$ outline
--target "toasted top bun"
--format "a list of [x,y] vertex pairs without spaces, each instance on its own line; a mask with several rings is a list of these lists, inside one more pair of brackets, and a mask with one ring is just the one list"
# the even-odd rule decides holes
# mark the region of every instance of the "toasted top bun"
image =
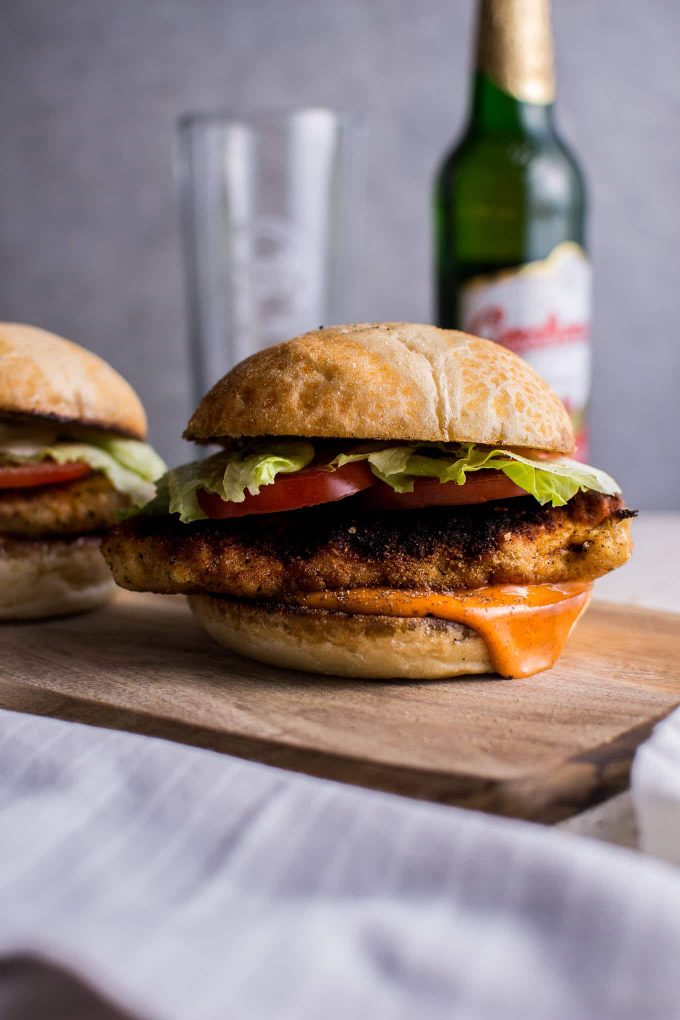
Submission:
[[573,430],[566,410],[554,392],[527,363],[501,345],[460,332],[407,323],[377,323],[328,327],[258,352],[239,364],[212,388],[194,413],[185,432],[185,438],[200,442],[220,441],[230,437],[273,435],[410,441],[462,442],[530,448],[569,454],[574,448]]
[[42,329],[24,324],[0,323],[0,415],[26,415],[99,428],[142,440],[146,438],[147,424],[145,413],[139,398],[129,384],[104,360],[78,345]]

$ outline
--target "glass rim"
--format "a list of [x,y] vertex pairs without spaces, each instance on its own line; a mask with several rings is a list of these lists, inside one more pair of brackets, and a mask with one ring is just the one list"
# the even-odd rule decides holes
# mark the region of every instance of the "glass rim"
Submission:
[[360,126],[362,119],[343,110],[321,105],[311,105],[307,106],[278,106],[255,108],[248,110],[240,110],[225,108],[212,111],[188,111],[181,114],[176,118],[177,128],[182,131],[200,126],[249,126],[272,123],[285,123],[301,116],[320,113],[329,115],[341,126]]

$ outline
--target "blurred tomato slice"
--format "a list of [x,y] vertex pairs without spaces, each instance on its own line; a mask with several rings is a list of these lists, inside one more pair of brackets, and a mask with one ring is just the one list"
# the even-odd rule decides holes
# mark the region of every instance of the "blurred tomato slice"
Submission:
[[69,462],[62,464],[47,461],[35,464],[0,466],[0,489],[38,487],[76,480],[90,474],[92,469],[85,462]]

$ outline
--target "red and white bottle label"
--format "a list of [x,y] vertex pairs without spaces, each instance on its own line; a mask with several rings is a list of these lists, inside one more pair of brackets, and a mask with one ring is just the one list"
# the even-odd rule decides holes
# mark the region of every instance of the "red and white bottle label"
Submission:
[[578,244],[566,242],[556,247],[546,259],[529,263],[519,268],[471,279],[462,286],[460,298],[462,329],[467,332],[496,341],[524,358],[552,387],[564,403],[572,418],[577,439],[577,455],[584,457],[587,451],[587,428],[586,415],[589,395],[591,366],[590,353],[591,269],[586,254]]

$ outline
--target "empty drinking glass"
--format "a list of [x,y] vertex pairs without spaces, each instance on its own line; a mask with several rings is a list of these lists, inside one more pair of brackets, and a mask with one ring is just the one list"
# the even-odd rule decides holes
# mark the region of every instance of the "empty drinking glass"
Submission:
[[238,361],[261,348],[329,322],[346,322],[350,271],[350,211],[355,208],[355,169],[348,121],[328,109],[312,108],[283,112],[269,112],[241,118],[193,114],[180,119],[180,177],[182,228],[186,262],[189,329],[195,399]]

